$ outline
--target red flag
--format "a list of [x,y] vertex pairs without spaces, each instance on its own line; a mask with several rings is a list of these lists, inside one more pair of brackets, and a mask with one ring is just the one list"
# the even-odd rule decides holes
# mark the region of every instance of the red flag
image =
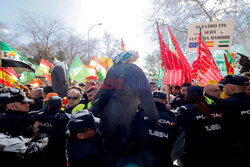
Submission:
[[168,26],[168,30],[170,38],[172,42],[174,48],[174,52],[173,52],[177,57],[181,59],[185,67],[187,68],[186,72],[185,76],[186,74],[186,78],[187,76],[190,84],[191,82],[191,76],[190,74],[192,69],[186,58],[181,50],[175,37],[169,27]]
[[122,38],[121,39],[121,50],[124,51],[125,49],[125,45]]
[[[208,83],[206,82],[210,80],[216,80],[218,83],[222,78],[222,77],[218,68],[209,49],[206,44],[201,38],[201,30],[199,33],[198,40],[197,53],[194,61],[192,65],[192,69],[191,74],[192,79],[197,80],[199,77],[199,81],[196,81],[200,84],[204,86]],[[199,76],[197,77],[197,72]]]
[[230,62],[229,64],[226,54],[224,53],[225,62],[227,71],[227,74],[234,74],[234,67],[233,69],[232,65],[230,65]]
[[[161,67],[164,68],[165,68],[165,75],[162,77],[166,77],[167,83],[168,84],[175,85],[179,85],[179,86],[184,82],[189,82],[190,84],[190,77],[187,76],[188,72],[188,67],[186,67],[183,61],[172,52],[171,51],[164,42],[160,33],[159,27],[157,24],[157,27],[159,39],[161,54],[160,52],[161,63]],[[165,79],[163,79],[163,83],[165,83]]]
[[39,65],[41,68],[43,72],[43,75],[41,76],[46,77],[44,78],[48,81],[51,81],[50,70],[50,69],[54,67],[55,66],[51,63],[42,58]]

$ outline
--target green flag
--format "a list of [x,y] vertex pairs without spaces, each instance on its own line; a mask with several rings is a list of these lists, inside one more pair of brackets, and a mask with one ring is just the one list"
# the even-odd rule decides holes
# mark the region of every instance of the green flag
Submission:
[[30,80],[31,82],[34,77],[35,77],[35,73],[31,73],[31,72],[24,71],[19,78],[18,81],[19,82],[22,84],[26,84],[30,82]]
[[231,66],[235,61],[235,57],[234,59],[235,54],[227,52],[229,51],[227,50],[225,50],[226,55],[229,63]]
[[33,64],[30,62],[17,51],[9,45],[8,44],[1,41],[0,42],[0,49],[1,53],[0,53],[2,61],[2,66],[5,67],[20,67],[27,68],[35,72],[35,70]]
[[88,71],[78,56],[76,54],[75,58],[69,68],[69,76],[71,80],[76,80],[78,84],[79,83],[83,82],[85,79],[85,78],[89,76],[89,72]]
[[44,72],[43,73],[43,69],[39,66],[35,64],[34,63],[35,71],[35,75],[38,76],[42,76]]
[[156,83],[157,87],[162,86],[162,81],[164,73],[163,67],[159,72],[158,75],[157,82]]
[[99,76],[99,82],[105,81],[104,80],[104,75],[103,77],[102,73],[100,69],[97,71],[97,75]]

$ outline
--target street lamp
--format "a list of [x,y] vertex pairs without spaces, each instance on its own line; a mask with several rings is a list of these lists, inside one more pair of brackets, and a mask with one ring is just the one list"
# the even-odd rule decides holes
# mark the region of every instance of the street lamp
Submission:
[[87,43],[88,51],[88,59],[89,57],[89,34],[91,29],[95,26],[99,25],[99,26],[103,24],[101,23],[97,23],[99,24],[95,24],[90,27],[88,31],[88,39]]

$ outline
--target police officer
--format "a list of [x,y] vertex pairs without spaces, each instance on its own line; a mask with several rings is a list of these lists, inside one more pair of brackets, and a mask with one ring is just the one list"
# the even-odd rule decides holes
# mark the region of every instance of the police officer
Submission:
[[137,113],[134,120],[133,124],[131,137],[134,142],[135,151],[139,156],[143,162],[143,166],[154,167],[152,166],[159,167],[169,167],[173,166],[170,156],[171,151],[177,135],[178,133],[178,125],[176,116],[171,111],[167,110],[166,105],[166,94],[161,91],[154,91],[153,94],[153,98],[155,102],[156,107],[159,113],[159,119],[158,121],[159,125],[157,126],[150,121],[148,119],[145,114],[142,110]]
[[181,156],[183,165],[185,167],[196,167],[201,166],[205,167],[214,166],[229,166],[229,159],[227,159],[227,151],[224,139],[224,128],[222,122],[222,112],[216,104],[207,104],[203,95],[203,88],[198,86],[188,86],[187,89],[188,98],[187,96],[187,105],[181,107],[177,110],[179,114],[178,119],[179,124],[185,129],[185,135],[184,152]]
[[24,93],[20,90],[13,88],[9,88],[2,90],[0,93],[0,103],[5,106],[6,106],[6,110],[4,115],[0,118],[0,132],[4,133],[13,137],[20,136],[28,137],[28,138],[32,136],[33,132],[32,130],[32,126],[34,122],[30,114],[29,113],[29,105],[30,100],[29,99],[25,97]]
[[39,145],[37,142],[33,144],[31,137],[33,133],[32,129],[33,121],[29,114],[29,104],[30,100],[25,97],[22,91],[12,88],[6,88],[0,91],[0,103],[5,106],[6,106],[6,110],[4,115],[0,119],[0,149],[1,165],[6,166],[18,166],[16,165],[25,166],[29,166],[33,165],[35,157],[33,155],[31,159],[31,157],[26,155],[30,155],[38,153],[41,148],[45,148],[46,142],[44,140],[45,144]]
[[231,96],[224,101],[228,104],[228,110],[224,114],[225,125],[227,134],[227,141],[229,141],[232,158],[234,161],[234,166],[243,166],[249,164],[250,152],[250,145],[249,143],[250,139],[249,135],[250,127],[250,98],[245,92],[246,88],[249,84],[248,78],[242,76],[234,75],[227,75],[220,83],[224,85],[224,90],[226,95]]
[[84,110],[75,112],[72,116],[68,125],[68,130],[67,145],[67,149],[69,164],[69,166],[74,167],[87,166],[85,167],[100,166],[105,166],[105,162],[103,161],[104,155],[103,157],[103,152],[101,144],[101,140],[98,128],[100,125],[100,119],[93,116],[93,114],[86,109]]
[[48,146],[44,149],[43,154],[43,162],[42,162],[45,166],[50,165],[56,167],[56,166],[61,167],[67,166],[66,165],[66,158],[65,151],[66,137],[65,135],[66,131],[66,127],[69,120],[65,113],[64,112],[60,110],[62,105],[62,99],[57,96],[53,96],[49,98],[47,105],[47,110],[46,110],[38,115],[35,120],[36,120],[35,125],[34,123],[33,129],[35,133],[35,139],[39,139],[41,138],[48,137],[49,141]]
[[[13,137],[0,133],[0,148],[1,166],[10,166],[8,167],[22,166],[33,167],[35,163],[43,149],[47,146],[48,142],[48,138],[44,138],[37,141],[32,141],[32,138],[25,138],[22,136]],[[38,166],[40,165],[35,165]]]

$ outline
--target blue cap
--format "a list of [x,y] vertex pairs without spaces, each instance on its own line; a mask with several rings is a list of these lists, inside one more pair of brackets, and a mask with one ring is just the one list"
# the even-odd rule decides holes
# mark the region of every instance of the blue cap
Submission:
[[246,85],[249,81],[250,80],[246,77],[238,75],[228,75],[224,77],[219,83],[220,84],[224,84],[222,85],[229,84],[230,84],[242,86]]
[[153,98],[157,98],[164,99],[165,101],[166,97],[166,93],[162,91],[154,91],[152,94]]
[[4,89],[0,91],[0,103],[3,104],[7,104],[15,102],[28,103],[31,101],[31,100],[27,98],[21,90],[14,88],[6,88],[8,89]]
[[60,109],[62,105],[62,98],[57,96],[51,96],[48,101],[48,103],[51,109]]
[[202,97],[203,95],[203,87],[197,86],[188,86],[187,89],[187,95],[190,97]]
[[75,131],[80,132],[84,129],[88,128],[97,129],[100,125],[100,119],[93,116],[93,115],[89,110],[85,109],[85,110],[78,111],[73,114],[68,125],[70,131]]

